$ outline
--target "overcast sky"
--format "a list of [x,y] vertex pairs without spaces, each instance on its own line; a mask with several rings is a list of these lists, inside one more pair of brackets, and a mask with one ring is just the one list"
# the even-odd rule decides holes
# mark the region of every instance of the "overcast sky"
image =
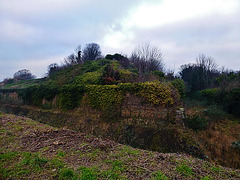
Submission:
[[104,55],[108,54],[121,53],[129,55],[136,46],[143,43],[148,42],[162,50],[166,67],[178,72],[180,65],[192,62],[193,63],[198,55],[202,53],[213,58],[219,66],[224,66],[230,69],[236,70],[240,70],[240,0],[121,0],[117,1],[109,0],[0,0],[0,81],[8,77],[12,77],[15,72],[22,69],[29,69],[32,73],[38,77],[43,77],[47,71],[48,65],[52,63],[61,63],[65,57],[73,53],[75,48],[80,44],[84,47],[85,44],[94,42],[99,44]]

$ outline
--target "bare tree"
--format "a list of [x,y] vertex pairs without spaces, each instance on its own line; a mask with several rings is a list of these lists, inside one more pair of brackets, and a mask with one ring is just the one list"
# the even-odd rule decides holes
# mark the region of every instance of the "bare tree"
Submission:
[[212,72],[217,71],[218,67],[218,66],[213,59],[214,58],[208,57],[207,58],[204,54],[200,54],[198,58],[196,58],[196,62],[197,66],[202,67],[204,71],[208,72]]
[[76,59],[78,64],[81,64],[82,62],[82,52],[81,45],[78,45],[75,49],[76,55],[77,53]]
[[68,67],[78,64],[77,58],[76,58],[75,54],[72,54],[68,56],[69,57],[64,58],[64,63],[63,61],[64,66]]
[[48,76],[49,76],[57,72],[60,68],[57,63],[53,63],[49,65],[48,68]]
[[83,58],[82,56],[83,61],[91,60],[95,60],[100,58],[102,57],[101,52],[100,46],[98,44],[94,43],[89,43],[91,44],[86,44],[86,45],[83,51]]
[[215,86],[214,81],[216,78],[220,76],[220,73],[218,69],[218,66],[213,59],[214,58],[208,57],[207,58],[204,54],[200,54],[198,58],[196,58],[196,63],[192,64],[186,64],[181,66],[181,70],[180,73],[181,77],[187,84],[191,93],[193,94],[197,91],[202,90],[207,88],[211,88]]
[[147,72],[158,70],[163,70],[163,55],[160,49],[154,46],[151,46],[150,43],[146,43],[142,45],[137,47],[132,53],[130,60],[134,67],[138,70],[140,74],[143,74]]
[[19,71],[15,73],[13,77],[15,78],[13,79],[20,80],[28,80],[36,78],[36,76],[32,75],[33,74],[29,71],[31,70],[24,69],[23,70],[19,70]]

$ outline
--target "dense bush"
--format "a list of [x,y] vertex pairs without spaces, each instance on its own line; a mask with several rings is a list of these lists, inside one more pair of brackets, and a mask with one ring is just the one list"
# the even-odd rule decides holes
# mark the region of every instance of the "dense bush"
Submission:
[[195,114],[196,115],[191,116],[189,115],[185,117],[184,122],[188,128],[193,129],[195,131],[204,130],[208,125],[208,120],[206,118]]
[[159,79],[163,78],[165,74],[164,73],[164,72],[156,70],[151,72],[153,73],[152,74],[156,75]]
[[118,68],[114,68],[114,63],[110,63],[112,64],[109,64],[104,67],[101,79],[103,80],[103,84],[107,84],[109,85],[113,84],[117,84],[118,80],[119,82],[120,76],[119,71],[115,69],[117,69]]
[[119,62],[122,67],[127,68],[130,66],[130,63],[128,58],[123,56],[123,55],[117,53],[113,55],[109,54],[106,55],[105,59],[116,60]]
[[40,106],[42,105],[42,100],[45,99],[49,101],[53,99],[58,93],[58,88],[54,86],[41,85],[39,86],[32,86],[25,89],[19,90],[19,96],[23,99],[24,103],[31,105],[35,105]]
[[169,83],[162,83],[155,81],[157,82],[149,82],[132,84],[130,83],[121,83],[117,85],[87,85],[86,88],[87,95],[89,99],[89,102],[93,109],[97,109],[103,111],[103,114],[110,116],[110,114],[117,116],[121,114],[121,110],[123,102],[124,101],[126,92],[128,92],[133,95],[135,95],[143,99],[143,103],[148,103],[156,106],[167,107],[173,107],[178,105],[179,101],[179,95],[176,89]]
[[106,120],[113,120],[121,116],[121,109],[122,105],[125,95],[124,91],[120,89],[117,85],[87,85],[86,88],[87,95],[89,99],[89,102],[92,107],[93,108],[102,111],[102,118]]
[[80,85],[66,85],[62,87],[60,91],[60,107],[64,109],[73,109],[77,107],[79,105],[84,94],[84,90],[85,90],[84,86]]
[[240,110],[239,112],[240,106],[240,88],[236,88],[231,90],[225,91],[227,90],[222,90],[215,88],[213,89],[207,89],[200,91],[200,92],[202,99],[207,101],[209,105],[216,104],[216,103],[221,106],[223,106],[223,110],[224,110],[229,113],[232,114],[239,116],[240,114]]
[[104,67],[105,65],[110,64],[111,60],[103,59],[99,60],[89,61],[84,62],[83,67],[82,65],[82,69],[83,73],[89,72],[93,72],[98,70]]
[[223,98],[223,103],[225,110],[229,113],[233,114],[237,116],[240,116],[240,88],[235,88],[237,89],[233,89],[227,93],[226,94],[225,98]]
[[132,93],[135,95],[144,99],[149,103],[153,104],[154,105],[168,107],[168,106],[177,105],[179,102],[179,98],[180,98],[178,93],[173,86],[169,83],[161,83],[157,81],[153,82],[138,83],[134,84],[132,88]]
[[179,79],[174,79],[176,80],[171,81],[171,84],[177,89],[179,94],[180,94],[181,98],[184,98],[185,96],[185,94],[186,88],[183,80]]
[[33,74],[29,71],[31,70],[24,69],[22,70],[20,70],[14,74],[14,79],[19,80],[28,80],[36,78],[36,76],[32,75]]
[[97,71],[93,71],[95,72],[89,72],[85,73],[82,75],[76,78],[75,81],[77,84],[81,84],[84,85],[89,84],[93,84],[97,85],[98,84],[102,84],[102,78],[101,80],[102,75],[101,72]]
[[124,92],[116,85],[87,85],[86,87],[86,91],[90,101],[91,106],[96,109],[101,110],[103,110],[109,106],[117,106],[121,105],[124,99]]

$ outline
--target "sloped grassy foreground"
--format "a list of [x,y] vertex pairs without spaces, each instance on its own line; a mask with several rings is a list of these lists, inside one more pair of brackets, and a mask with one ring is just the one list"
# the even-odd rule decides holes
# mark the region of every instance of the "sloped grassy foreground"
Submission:
[[0,112],[0,167],[0,179],[94,179],[240,179],[240,170],[236,170],[215,165],[208,162],[197,159],[187,155],[179,154],[165,154],[137,149],[119,144],[115,142],[73,131],[66,129],[58,129],[42,124],[36,122],[28,118],[6,114]]

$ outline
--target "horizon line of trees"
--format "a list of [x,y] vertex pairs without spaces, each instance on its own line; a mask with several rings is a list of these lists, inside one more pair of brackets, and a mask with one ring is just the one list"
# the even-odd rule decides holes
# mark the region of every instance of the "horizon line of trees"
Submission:
[[[82,45],[78,45],[75,49],[74,53],[71,54],[64,59],[61,65],[56,64],[58,63],[53,63],[48,66],[47,72],[47,76],[50,76],[60,70],[65,69],[78,64],[82,64],[87,61],[92,60],[102,59],[104,58],[118,61],[123,68],[131,68],[136,69],[140,77],[151,72],[160,71],[166,73],[174,79],[174,71],[170,70],[166,72],[164,63],[163,62],[163,54],[161,50],[157,47],[153,46],[149,43],[145,43],[137,46],[132,52],[128,58],[126,55],[115,53],[114,55],[108,54],[104,57],[101,50],[100,46],[96,43],[90,43],[85,45],[86,46],[82,49]],[[214,80],[222,74],[231,74],[239,72],[222,68],[221,70],[212,57],[208,57],[201,53],[196,59],[196,63],[193,63],[181,65],[179,73],[176,77],[183,79],[187,86],[190,93],[200,90],[213,87],[215,87]],[[25,69],[20,70],[14,74],[13,78],[6,78],[3,82],[14,80],[27,80],[37,78],[29,70]]]
[[86,44],[84,49],[82,51],[81,45],[78,45],[76,49],[75,47],[75,52],[70,55],[66,57],[60,66],[56,63],[53,63],[48,66],[48,71],[47,75],[49,76],[62,69],[67,68],[73,66],[77,64],[81,64],[89,60],[94,60],[106,58],[107,59],[113,59],[119,61],[120,65],[124,68],[126,68],[130,67],[134,68],[138,71],[139,75],[142,75],[149,72],[157,70],[159,71],[163,71],[164,67],[163,60],[163,54],[159,48],[151,45],[150,43],[146,43],[138,46],[134,49],[130,56],[130,57],[125,56],[121,54],[115,53],[114,55],[108,54],[104,57],[102,54],[101,49],[99,45],[95,43],[89,43],[91,44]]

